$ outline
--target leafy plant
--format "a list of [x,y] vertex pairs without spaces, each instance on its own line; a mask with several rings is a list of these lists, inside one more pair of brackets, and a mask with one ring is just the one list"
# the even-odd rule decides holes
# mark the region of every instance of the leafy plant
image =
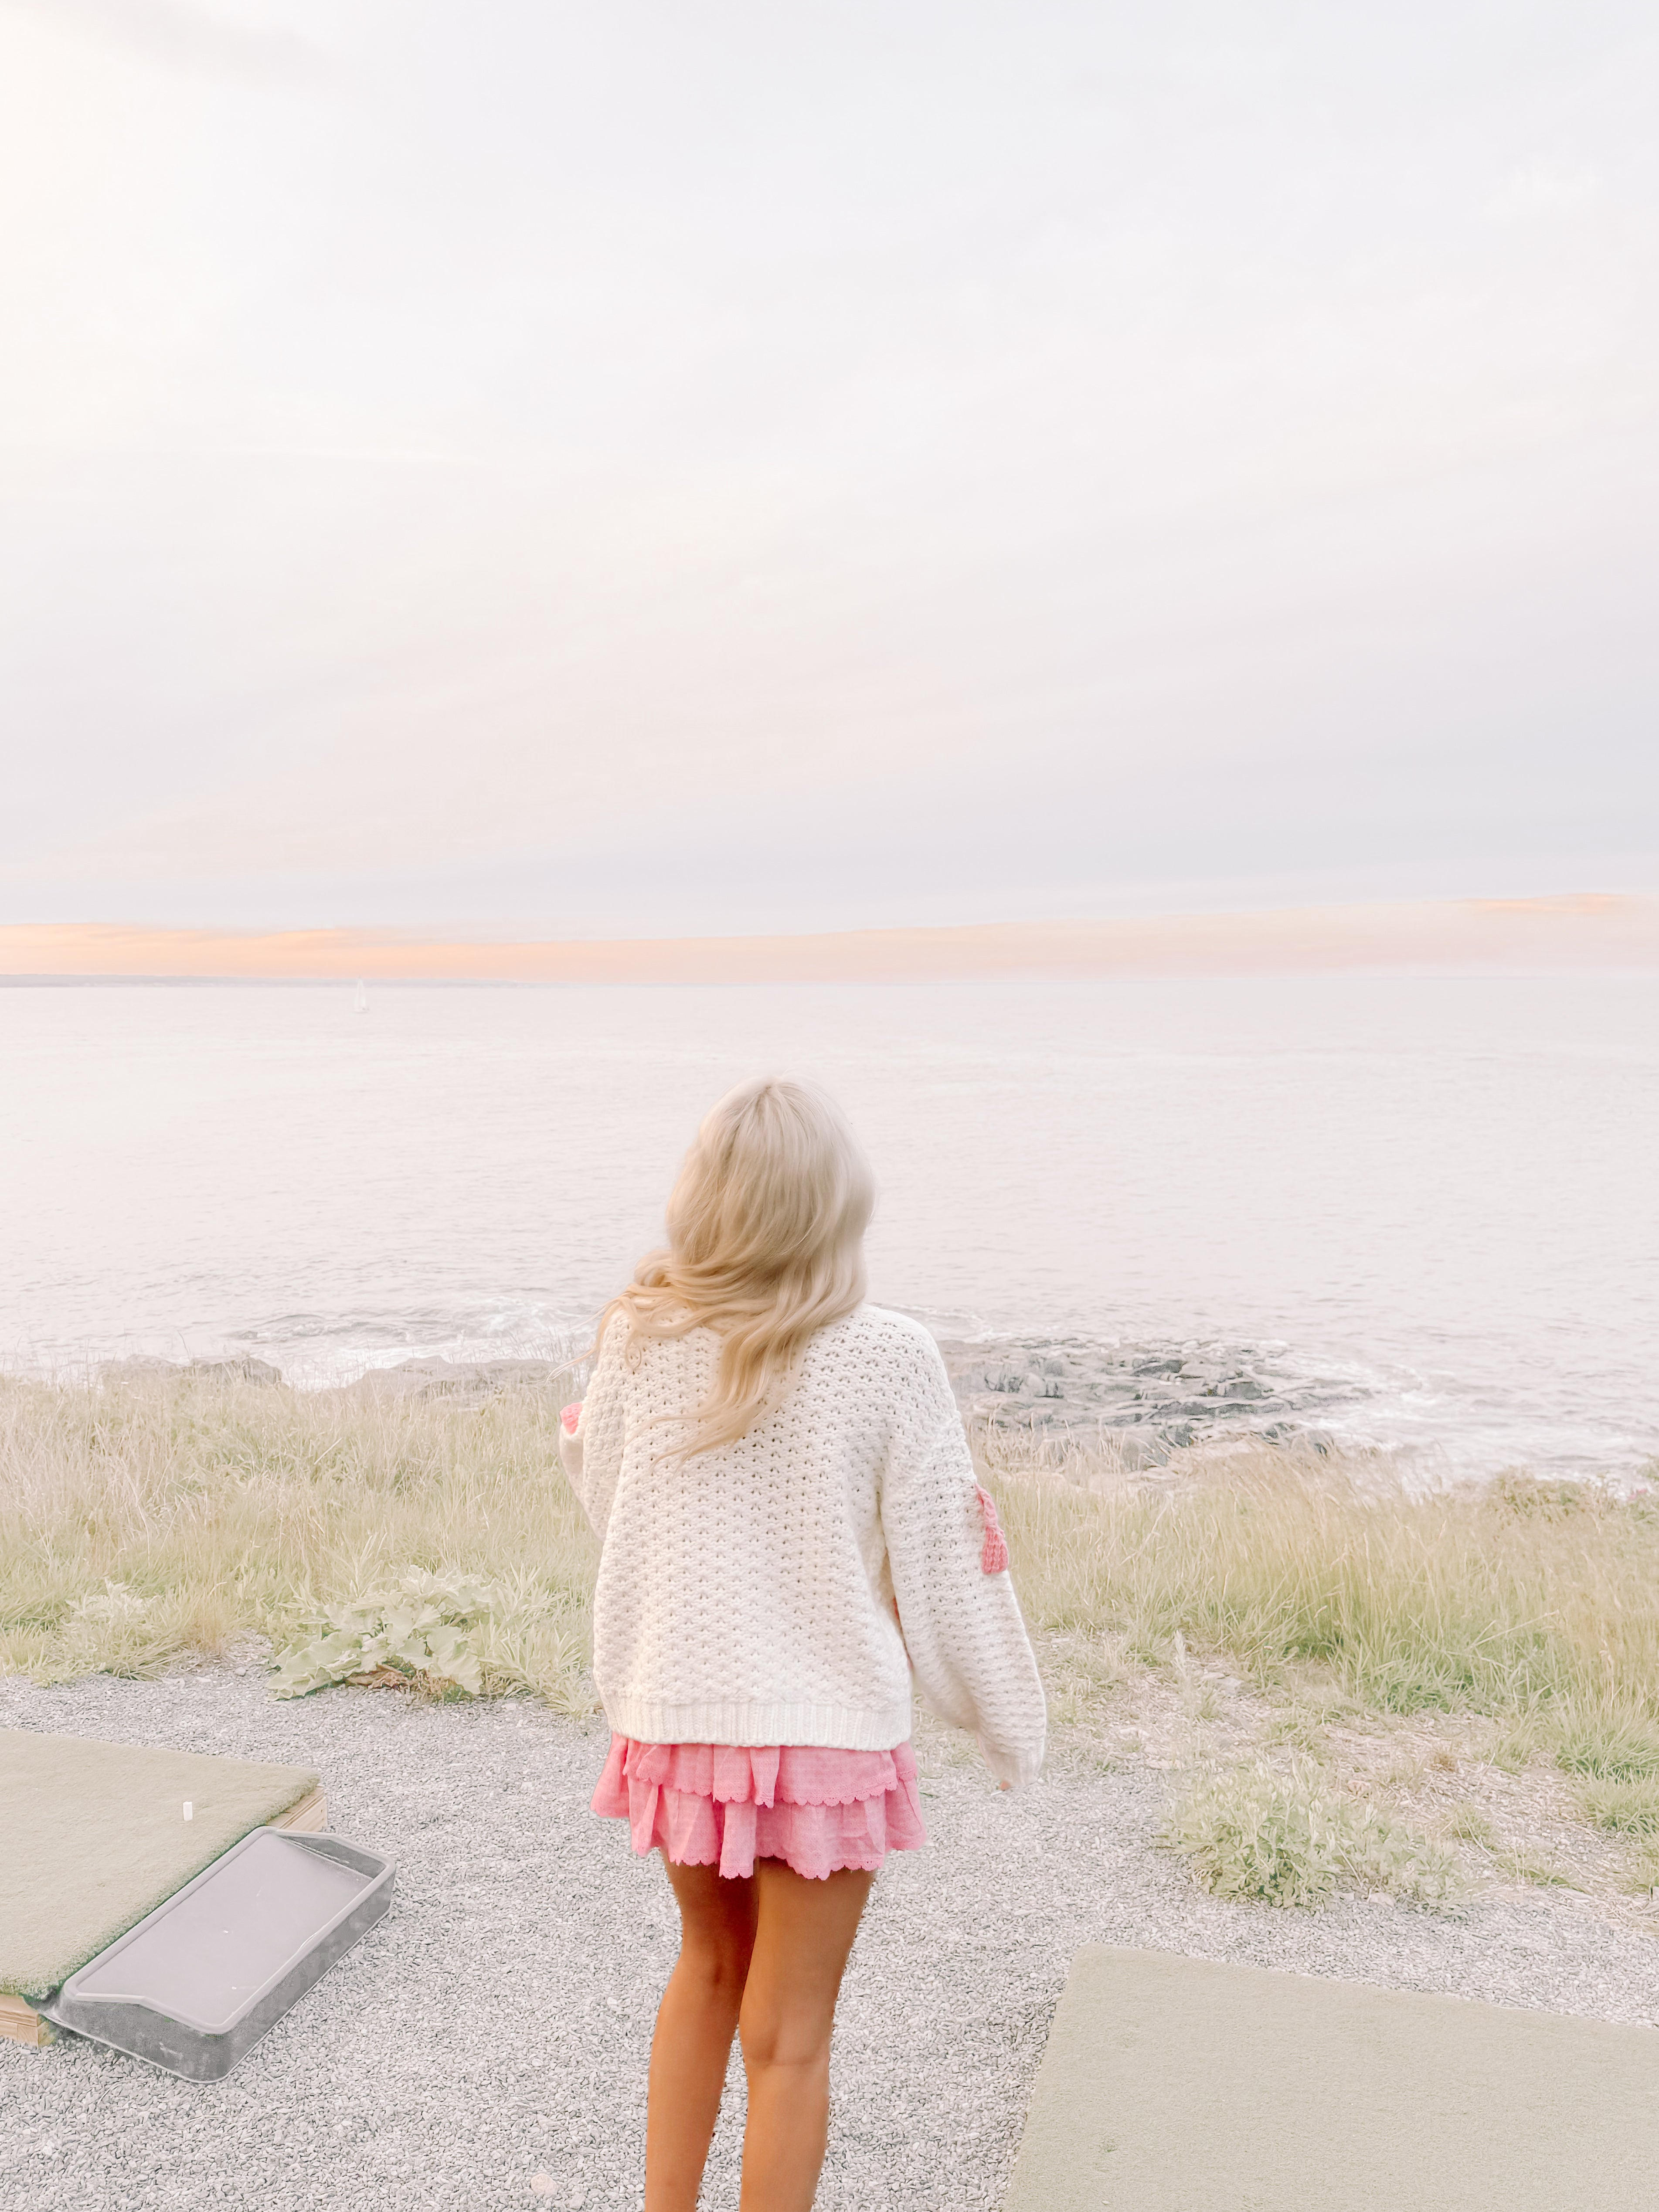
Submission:
[[483,1632],[501,1595],[492,1584],[459,1578],[443,1579],[423,1570],[410,1569],[389,1589],[383,1588],[301,1617],[296,1640],[276,1656],[271,1688],[277,1697],[297,1697],[333,1684],[402,1676],[418,1686],[480,1695],[483,1688]]
[[1259,1899],[1279,1906],[1315,1907],[1328,1900],[1343,1881],[1419,1903],[1442,1904],[1455,1894],[1461,1884],[1451,1854],[1443,1847],[1397,1825],[1374,1806],[1332,1795],[1321,1786],[1316,1770],[1299,1762],[1286,1778],[1261,1764],[1200,1778],[1165,1826],[1161,1841],[1187,1860],[1200,1885],[1220,1898]]

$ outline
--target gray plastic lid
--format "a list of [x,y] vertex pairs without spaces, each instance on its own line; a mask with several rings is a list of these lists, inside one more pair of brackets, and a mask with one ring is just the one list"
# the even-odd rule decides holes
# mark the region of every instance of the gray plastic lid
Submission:
[[157,1914],[71,1978],[64,1993],[80,2002],[141,2004],[207,2033],[223,2033],[374,1885],[362,1871],[301,1848],[283,1832],[258,1830]]

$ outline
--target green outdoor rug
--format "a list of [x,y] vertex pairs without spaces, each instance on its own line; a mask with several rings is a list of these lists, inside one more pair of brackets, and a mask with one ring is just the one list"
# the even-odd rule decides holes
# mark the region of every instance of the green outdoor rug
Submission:
[[[27,1997],[43,1996],[249,1831],[286,1811],[316,1787],[319,1776],[307,1769],[4,1729],[0,1730],[0,1992]],[[193,1806],[191,1820],[182,1818],[185,1801]]]
[[1079,1952],[1063,1993],[1036,2087],[1005,2212],[1625,2212],[1659,2202],[1659,2032],[1141,1951],[1091,1947]]

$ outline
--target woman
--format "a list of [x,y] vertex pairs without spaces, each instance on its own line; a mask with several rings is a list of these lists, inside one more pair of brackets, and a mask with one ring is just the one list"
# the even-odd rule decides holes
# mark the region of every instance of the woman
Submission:
[[834,1104],[810,1085],[769,1079],[734,1090],[703,1121],[668,1204],[668,1249],[648,1256],[605,1313],[586,1399],[564,1413],[564,1463],[603,1546],[595,1600],[595,1680],[614,1735],[593,1809],[629,1820],[635,1850],[659,1850],[681,1912],[683,1948],[663,1997],[653,2045],[647,2122],[646,2212],[694,2212],[734,2033],[740,2036],[749,2092],[741,2199],[744,2212],[807,2212],[828,2136],[830,2038],[840,1984],[866,1896],[887,1850],[925,1844],[909,1735],[912,1677],[933,1712],[976,1735],[988,1768],[1004,1789],[1035,1778],[1045,1745],[1044,1699],[990,1499],[979,1487],[939,1352],[919,1323],[866,1304],[862,1242],[874,1202],[869,1168]]

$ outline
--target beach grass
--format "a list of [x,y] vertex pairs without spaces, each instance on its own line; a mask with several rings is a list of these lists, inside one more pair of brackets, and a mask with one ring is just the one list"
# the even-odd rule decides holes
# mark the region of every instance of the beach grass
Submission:
[[[1332,1716],[1476,1713],[1492,1717],[1490,1757],[1516,1768],[1547,1757],[1571,1777],[1592,1819],[1641,1835],[1659,1778],[1659,1509],[1589,1486],[1504,1480],[1478,1492],[1416,1500],[1377,1482],[1375,1468],[1267,1449],[1194,1461],[1177,1484],[1138,1489],[1105,1457],[980,1441],[984,1474],[999,1498],[1022,1601],[1039,1643],[1067,1650],[1066,1712],[1084,1719],[1132,1669],[1164,1667],[1188,1650],[1219,1655],[1247,1680],[1284,1697],[1282,1735],[1291,1750],[1313,1749]],[[557,1464],[557,1390],[520,1389],[477,1401],[148,1378],[75,1387],[0,1382],[0,1667],[52,1682],[98,1671],[143,1676],[256,1633],[288,1650],[342,1606],[395,1598],[398,1578],[413,1573],[489,1586],[492,1598],[475,1620],[483,1687],[533,1692],[566,1711],[592,1710],[585,1664],[596,1546]]]
[[1286,1733],[1311,1729],[1334,1697],[1357,1711],[1393,1716],[1481,1713],[1498,1721],[1493,1753],[1516,1768],[1541,1753],[1583,1778],[1629,1783],[1659,1774],[1659,1510],[1649,1500],[1622,1501],[1597,1486],[1541,1485],[1513,1477],[1482,1490],[1419,1499],[1380,1487],[1371,1469],[1265,1449],[1233,1454],[1163,1495],[1089,1482],[1087,1456],[1033,1471],[1004,1449],[995,1469],[1021,1601],[1035,1628],[1085,1637],[1115,1634],[1153,1662],[1181,1645],[1224,1655],[1255,1684],[1291,1692]]
[[0,1666],[49,1683],[88,1674],[150,1676],[191,1654],[222,1654],[251,1634],[287,1644],[308,1618],[414,1571],[488,1583],[499,1599],[481,1639],[484,1688],[533,1692],[562,1710],[589,1711],[586,1618],[598,1548],[557,1463],[557,1393],[520,1391],[476,1405],[242,1385],[147,1382],[76,1389],[0,1383]]

